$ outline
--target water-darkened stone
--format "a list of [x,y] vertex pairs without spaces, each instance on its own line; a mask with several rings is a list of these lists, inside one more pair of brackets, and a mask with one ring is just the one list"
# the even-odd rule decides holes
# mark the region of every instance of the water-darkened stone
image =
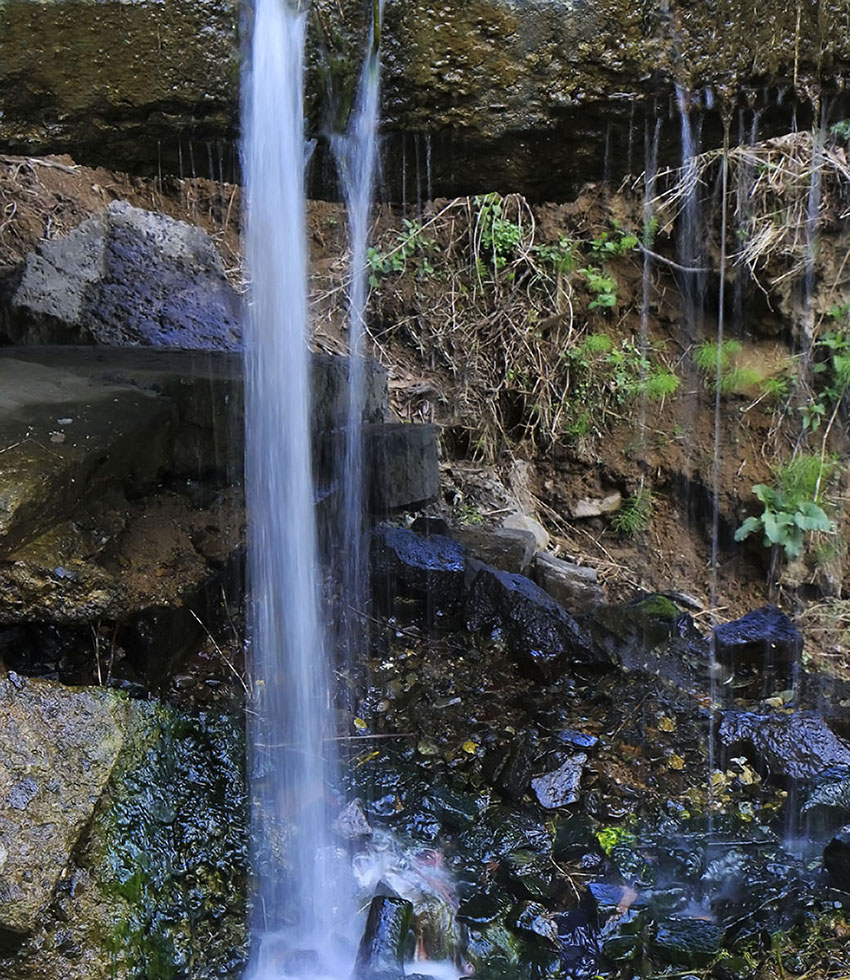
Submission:
[[731,711],[725,713],[719,729],[719,737],[722,743],[732,749],[741,746],[751,749],[759,763],[765,767],[769,775],[801,780],[812,779],[832,767],[850,768],[850,745],[834,734],[824,720],[816,715],[803,712],[787,715],[764,715],[741,711]]
[[715,657],[722,663],[748,662],[760,666],[771,664],[791,664],[797,662],[802,650],[803,641],[801,635],[786,614],[774,606],[767,605],[752,611],[737,620],[715,627],[714,632]]
[[468,576],[471,580],[467,604],[467,627],[472,631],[499,631],[504,637],[508,650],[522,668],[543,679],[551,679],[575,663],[598,664],[610,662],[562,607],[529,579],[493,569],[475,562],[468,562]]

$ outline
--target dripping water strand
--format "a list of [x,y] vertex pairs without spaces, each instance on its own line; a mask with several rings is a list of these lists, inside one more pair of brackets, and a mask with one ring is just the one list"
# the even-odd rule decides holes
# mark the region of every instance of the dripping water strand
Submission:
[[349,331],[349,363],[347,419],[345,428],[343,472],[341,587],[344,605],[341,614],[340,652],[348,668],[361,659],[365,640],[362,622],[347,613],[344,608],[365,608],[368,588],[364,555],[365,514],[362,422],[366,405],[365,353],[367,286],[367,239],[377,156],[377,130],[380,89],[380,35],[383,0],[375,0],[370,46],[361,71],[356,104],[345,134],[332,134],[331,144],[340,177],[348,211],[351,263],[348,321]]
[[[723,152],[721,159],[721,229],[717,323],[713,436],[712,506],[710,576],[710,609],[718,608],[718,576],[719,520],[721,466],[721,403],[725,317],[725,285],[727,258],[727,232],[728,210],[727,205],[729,141],[729,118],[724,120]],[[718,693],[717,675],[715,670],[716,650],[715,634],[713,630],[709,646],[709,697],[708,772],[708,803],[709,837],[712,831],[713,811],[713,776],[715,767],[716,705]]]

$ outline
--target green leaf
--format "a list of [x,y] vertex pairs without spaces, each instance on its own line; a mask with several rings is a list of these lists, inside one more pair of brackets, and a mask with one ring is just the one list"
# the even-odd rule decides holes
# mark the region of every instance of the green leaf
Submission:
[[759,484],[752,487],[752,491],[758,500],[767,507],[777,508],[780,504],[780,498],[778,492],[771,487],[763,484]]
[[829,531],[832,527],[832,523],[822,508],[813,502],[807,501],[800,504],[794,518],[795,525],[803,531]]
[[788,525],[792,523],[792,519],[789,515],[782,513],[776,513],[770,510],[766,510],[762,516],[762,523],[767,541],[771,544],[784,544],[788,537]]
[[743,523],[736,531],[734,537],[735,541],[742,541],[762,527],[762,520],[758,517],[750,516]]

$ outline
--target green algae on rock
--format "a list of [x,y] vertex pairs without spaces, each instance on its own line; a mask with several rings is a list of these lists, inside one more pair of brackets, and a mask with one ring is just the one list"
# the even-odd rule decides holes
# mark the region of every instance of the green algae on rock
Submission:
[[157,702],[122,701],[127,725],[124,747],[85,836],[49,909],[43,912],[38,929],[19,950],[4,975],[19,980],[36,976],[48,980],[170,980],[240,976],[246,957],[247,818],[242,769],[244,743],[234,719],[216,715],[185,716]]

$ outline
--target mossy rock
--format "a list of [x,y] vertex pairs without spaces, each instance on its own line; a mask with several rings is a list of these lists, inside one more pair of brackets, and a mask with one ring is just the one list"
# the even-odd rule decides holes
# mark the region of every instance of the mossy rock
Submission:
[[247,832],[243,765],[244,747],[240,727],[232,718],[210,715],[186,716],[155,702],[130,702],[125,743],[106,790],[97,807],[88,832],[41,928],[19,949],[6,976],[13,980],[166,980],[241,977],[247,954]]

